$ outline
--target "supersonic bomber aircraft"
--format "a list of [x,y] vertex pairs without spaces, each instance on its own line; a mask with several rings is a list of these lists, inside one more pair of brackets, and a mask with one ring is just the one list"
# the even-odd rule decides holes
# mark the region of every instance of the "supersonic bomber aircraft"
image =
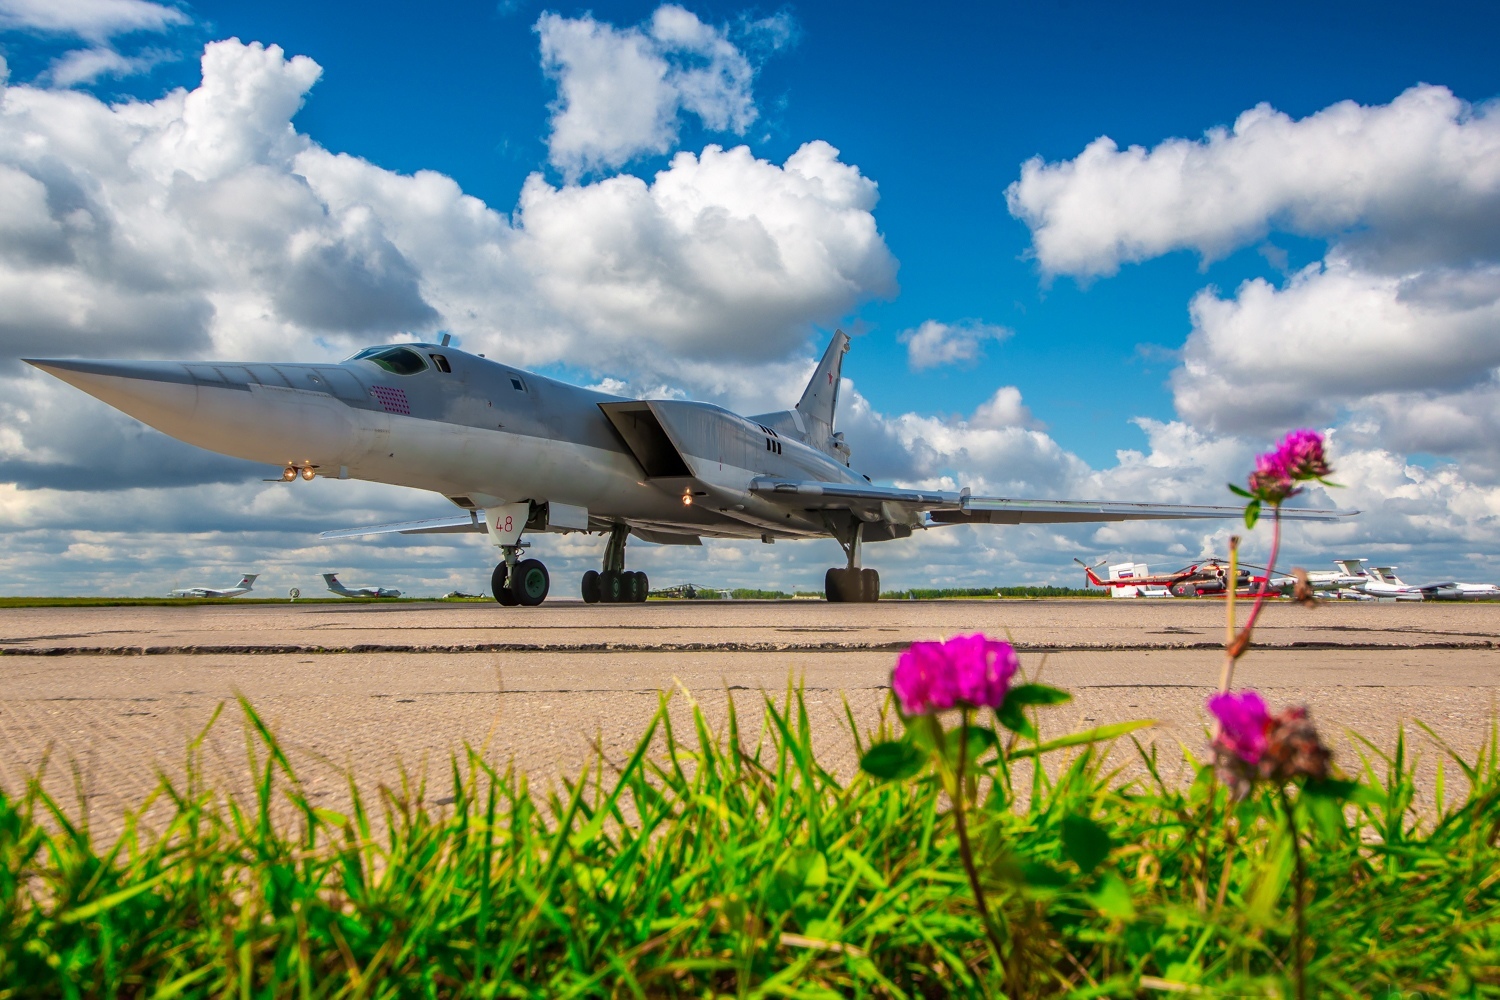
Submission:
[[[322,532],[326,539],[378,533],[484,532],[504,556],[492,575],[492,594],[503,605],[537,605],[548,596],[550,577],[541,561],[523,557],[525,533],[594,532],[607,534],[601,569],[583,574],[581,593],[587,603],[644,601],[647,577],[625,569],[625,541],[632,535],[650,543],[700,545],[702,537],[778,540],[834,537],[845,552],[846,565],[827,570],[824,593],[831,602],[877,601],[879,574],[862,565],[862,544],[908,537],[915,531],[959,523],[1018,524],[1241,517],[1240,507],[1100,501],[1018,499],[879,485],[850,468],[851,449],[834,426],[847,335],[837,331],[795,408],[745,417],[702,401],[625,399],[547,378],[457,350],[448,341],[371,346],[339,364],[57,360],[26,361],[173,437],[214,452],[284,467],[282,479],[323,477],[372,481],[438,492],[462,511],[448,517]],[[1283,511],[1287,518],[1329,520],[1352,512],[1300,509]]]

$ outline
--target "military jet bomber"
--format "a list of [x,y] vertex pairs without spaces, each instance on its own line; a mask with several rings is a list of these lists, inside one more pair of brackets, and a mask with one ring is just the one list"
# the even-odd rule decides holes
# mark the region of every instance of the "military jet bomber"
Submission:
[[[492,592],[501,605],[538,605],[549,595],[550,577],[541,561],[524,556],[526,534],[584,531],[606,535],[601,569],[584,573],[580,589],[586,603],[644,601],[649,587],[645,574],[626,570],[626,538],[661,544],[700,545],[702,537],[777,540],[833,537],[844,550],[846,565],[829,569],[824,582],[828,601],[867,602],[879,599],[879,574],[863,564],[863,546],[957,523],[1014,524],[1240,517],[1239,507],[1100,501],[1018,499],[880,485],[851,468],[851,448],[834,426],[848,337],[838,331],[794,408],[745,417],[706,402],[626,399],[554,380],[458,350],[447,341],[367,347],[340,364],[27,360],[38,367],[173,437],[215,452],[284,467],[282,480],[323,477],[381,482],[436,492],[461,510],[447,517],[322,532],[325,539],[382,533],[480,532],[503,554],[492,576]],[[1330,521],[1348,511],[1285,510],[1284,517]]]

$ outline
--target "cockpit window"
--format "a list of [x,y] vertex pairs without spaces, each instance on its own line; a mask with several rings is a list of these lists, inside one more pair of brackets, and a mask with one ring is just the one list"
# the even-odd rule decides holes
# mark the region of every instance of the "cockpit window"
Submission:
[[367,349],[356,354],[352,360],[368,360],[389,372],[399,375],[410,375],[426,370],[427,366],[420,354],[410,349],[402,347],[378,347]]

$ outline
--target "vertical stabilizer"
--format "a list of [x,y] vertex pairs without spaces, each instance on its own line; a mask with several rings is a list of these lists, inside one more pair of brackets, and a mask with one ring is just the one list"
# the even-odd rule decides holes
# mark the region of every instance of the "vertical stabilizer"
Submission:
[[849,337],[840,330],[836,330],[831,342],[795,408],[804,425],[808,444],[847,463],[848,449],[841,439],[835,439],[833,429],[840,387],[842,359],[849,346]]
[[336,573],[326,573],[322,575],[329,591],[336,593],[343,593],[346,589],[337,579]]
[[258,574],[246,574],[241,579],[237,586],[243,588],[248,591],[253,587],[253,583],[257,578]]

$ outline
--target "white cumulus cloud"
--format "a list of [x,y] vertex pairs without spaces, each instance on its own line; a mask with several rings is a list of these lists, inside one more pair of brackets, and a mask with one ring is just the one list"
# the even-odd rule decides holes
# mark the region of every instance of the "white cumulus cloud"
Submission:
[[1169,139],[1152,148],[1120,149],[1100,137],[1073,160],[1052,164],[1031,160],[1008,191],[1010,209],[1033,229],[1033,251],[1044,272],[1086,278],[1114,273],[1122,264],[1187,248],[1211,259],[1281,231],[1327,240],[1325,257],[1278,282],[1251,278],[1229,293],[1203,288],[1188,305],[1193,326],[1171,380],[1177,412],[1200,428],[1263,435],[1303,423],[1339,424],[1363,447],[1458,457],[1483,482],[1500,471],[1500,201],[1500,104],[1470,106],[1442,87],[1419,84],[1379,107],[1342,102],[1297,121],[1262,104],[1242,114],[1231,129],[1210,131],[1202,140]]
[[[548,142],[551,161],[572,178],[591,170],[618,167],[645,153],[664,153],[674,146],[684,113],[693,114],[708,129],[742,135],[758,115],[751,90],[756,67],[730,38],[729,29],[705,24],[696,15],[675,4],[663,4],[644,25],[620,28],[587,15],[572,19],[548,12],[537,20],[544,70],[558,85]],[[782,17],[745,25],[752,41],[775,47],[789,37]]]
[[192,19],[177,7],[141,0],[0,0],[0,31],[18,31],[78,38],[91,43],[88,47],[70,50],[53,60],[40,79],[54,86],[65,88],[93,83],[102,77],[118,78],[142,73],[174,56],[170,52],[150,47],[129,56],[117,50],[114,38],[142,32],[159,33],[189,24]]
[[189,16],[175,7],[143,0],[0,0],[0,29],[25,30],[75,36],[98,42],[120,35],[139,31],[158,32],[190,22]]
[[[202,84],[150,102],[105,103],[87,94],[11,84],[0,107],[0,376],[16,379],[18,357],[55,355],[314,359],[341,355],[355,346],[443,326],[472,349],[532,367],[557,363],[652,385],[674,376],[702,388],[708,369],[737,369],[724,360],[782,363],[803,351],[814,323],[834,320],[862,300],[894,291],[895,264],[874,222],[877,187],[824,142],[809,142],[780,165],[755,157],[744,147],[680,154],[650,181],[626,175],[559,187],[533,176],[512,211],[496,211],[434,171],[404,176],[318,146],[291,123],[321,71],[314,61],[272,47],[229,40],[205,48]],[[92,437],[84,420],[56,418],[77,391],[27,373],[0,395],[0,420],[14,431],[0,442],[0,457],[18,483],[86,487],[102,441],[118,443],[96,484],[118,488],[150,480],[176,446],[126,433],[127,423]],[[249,469],[233,463],[206,463],[215,478],[243,478]]]
[[1213,129],[1201,140],[1172,138],[1149,150],[1135,145],[1121,151],[1109,137],[1098,137],[1075,159],[1049,165],[1037,157],[1023,165],[1021,177],[1006,190],[1010,210],[1031,228],[1035,256],[1045,273],[1087,276],[1114,274],[1121,265],[1188,248],[1212,259],[1261,238],[1271,227],[1317,237],[1369,232],[1352,240],[1381,270],[1435,262],[1455,263],[1495,255],[1500,248],[1500,119],[1494,104],[1473,108],[1442,87],[1420,84],[1386,105],[1367,107],[1346,100],[1298,121],[1263,104],[1242,113],[1230,129]]
[[1012,331],[1002,327],[974,322],[950,324],[928,319],[914,329],[905,330],[898,334],[898,341],[907,346],[909,366],[915,370],[947,365],[970,364],[982,358],[984,341],[1000,341],[1010,336]]

